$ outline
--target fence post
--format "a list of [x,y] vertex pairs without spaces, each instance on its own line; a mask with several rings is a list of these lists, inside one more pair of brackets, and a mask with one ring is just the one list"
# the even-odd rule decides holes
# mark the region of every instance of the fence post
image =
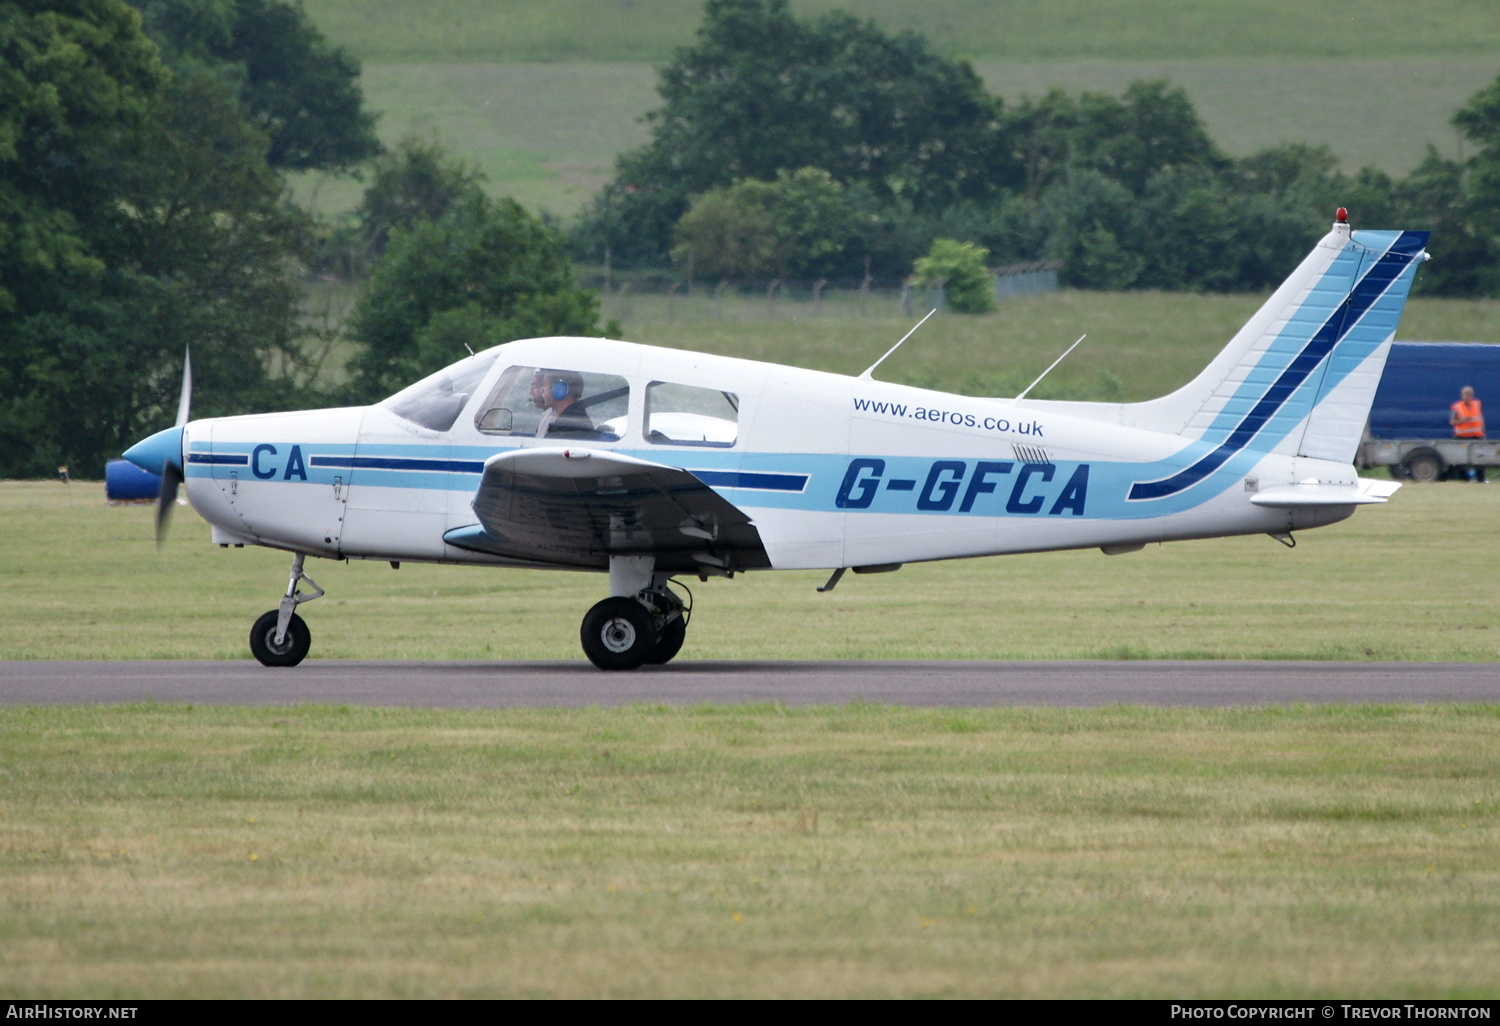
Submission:
[[675,294],[681,283],[675,282],[668,288],[667,297],[668,317],[669,323],[675,323],[675,309],[674,302]]
[[781,284],[781,279],[774,279],[769,285],[767,291],[767,319],[774,318],[774,303],[775,293],[777,289]]
[[716,319],[722,320],[722,295],[724,290],[727,285],[727,280],[721,280],[714,292],[715,301]]

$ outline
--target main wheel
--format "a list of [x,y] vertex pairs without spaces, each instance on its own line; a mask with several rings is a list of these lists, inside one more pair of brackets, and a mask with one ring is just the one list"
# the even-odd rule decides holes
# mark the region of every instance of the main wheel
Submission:
[[581,643],[585,654],[596,667],[605,670],[635,669],[647,661],[655,649],[658,640],[651,613],[639,602],[632,598],[616,596],[603,600],[590,609],[583,619],[580,632]]
[[252,653],[259,662],[266,666],[289,667],[299,664],[307,655],[310,647],[310,632],[304,620],[293,612],[281,645],[274,643],[279,613],[273,609],[259,617],[252,628],[250,635],[250,646]]
[[650,664],[659,665],[667,663],[677,655],[685,641],[686,631],[686,622],[683,616],[679,615],[664,624],[654,647],[645,661]]

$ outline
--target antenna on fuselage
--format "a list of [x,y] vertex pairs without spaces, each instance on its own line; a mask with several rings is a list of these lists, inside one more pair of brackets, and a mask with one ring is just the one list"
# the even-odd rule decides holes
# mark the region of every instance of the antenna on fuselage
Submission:
[[1035,380],[1015,398],[1016,402],[1022,399],[1034,388],[1086,338],[1086,334],[1081,336]]
[[883,361],[891,355],[921,327],[937,311],[935,307],[889,350],[858,377],[862,379],[870,379],[873,372]]

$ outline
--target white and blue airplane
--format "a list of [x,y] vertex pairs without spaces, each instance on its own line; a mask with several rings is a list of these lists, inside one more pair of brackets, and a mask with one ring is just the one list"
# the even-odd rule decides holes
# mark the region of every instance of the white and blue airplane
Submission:
[[181,482],[220,546],[263,545],[292,553],[290,577],[280,605],[254,622],[251,652],[265,665],[294,666],[308,653],[311,634],[296,608],[324,593],[303,570],[307,556],[607,572],[609,594],[584,615],[580,634],[585,655],[601,669],[627,669],[672,660],[684,642],[691,609],[672,581],[775,569],[827,569],[829,591],[846,570],[879,574],[912,562],[1091,547],[1116,555],[1165,541],[1263,533],[1291,544],[1292,532],[1343,521],[1360,505],[1386,501],[1399,484],[1359,478],[1352,463],[1395,329],[1427,241],[1427,232],[1352,231],[1342,208],[1331,230],[1211,363],[1192,381],[1161,399],[1123,404],[966,397],[857,377],[601,339],[553,338],[509,342],[475,354],[372,406],[188,421],[186,374],[178,424],[131,447],[125,458],[163,478],[158,531]]

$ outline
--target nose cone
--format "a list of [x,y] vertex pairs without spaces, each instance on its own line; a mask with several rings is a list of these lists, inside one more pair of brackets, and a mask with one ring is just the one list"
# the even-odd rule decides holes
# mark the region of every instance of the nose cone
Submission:
[[182,447],[183,427],[177,426],[160,431],[137,443],[124,452],[123,457],[142,469],[159,476],[165,476],[165,466],[170,465],[176,468],[180,474],[183,466]]

